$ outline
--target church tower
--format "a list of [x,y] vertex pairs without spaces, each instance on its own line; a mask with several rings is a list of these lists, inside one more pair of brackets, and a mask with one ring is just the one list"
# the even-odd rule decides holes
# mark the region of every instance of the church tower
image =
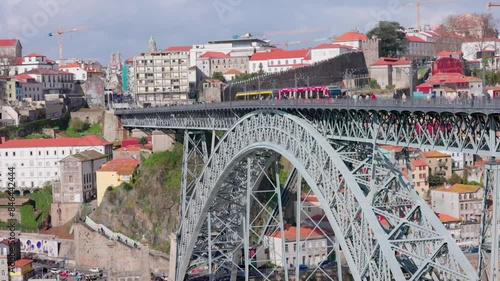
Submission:
[[155,40],[153,36],[151,36],[149,41],[148,52],[153,53],[153,52],[157,52],[157,49]]

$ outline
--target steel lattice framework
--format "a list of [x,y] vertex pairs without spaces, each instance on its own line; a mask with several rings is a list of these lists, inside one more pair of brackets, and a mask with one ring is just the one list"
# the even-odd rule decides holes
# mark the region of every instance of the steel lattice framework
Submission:
[[[249,269],[256,270],[268,281],[269,276],[251,267],[248,255],[250,236],[259,234],[251,224],[251,204],[267,205],[254,196],[255,188],[266,178],[265,171],[271,168],[280,154],[292,163],[299,178],[303,177],[318,198],[335,233],[336,238],[355,280],[478,280],[478,275],[430,208],[413,190],[413,185],[407,181],[378,150],[376,145],[387,144],[409,147],[471,153],[496,157],[500,153],[499,136],[499,115],[494,104],[479,104],[480,108],[465,104],[435,103],[405,104],[392,101],[362,102],[342,101],[335,104],[300,104],[295,101],[281,103],[260,101],[230,104],[196,105],[164,108],[140,109],[116,112],[125,128],[201,130],[223,130],[227,132],[216,147],[212,147],[208,161],[205,147],[200,157],[206,165],[200,174],[191,173],[191,179],[198,179],[189,185],[189,194],[184,193],[178,239],[176,280],[182,280],[190,266],[208,261],[210,273],[230,272],[232,281],[240,271],[248,278]],[[498,184],[498,178],[487,172],[485,196],[489,196]],[[495,214],[483,217],[483,226],[493,220],[493,230],[497,228],[499,217]],[[286,194],[281,192],[279,180],[276,179],[274,193],[280,203]],[[276,231],[283,231],[283,214],[278,214],[275,223]],[[268,220],[272,220],[280,205],[270,212]],[[500,191],[493,197],[495,205],[499,203]],[[286,263],[283,277],[288,280]],[[237,261],[243,258],[246,262],[243,266]],[[285,185],[296,180],[290,177]],[[493,164],[488,170],[497,170]],[[496,274],[497,266],[490,269]],[[489,231],[484,226],[483,233]]]
[[290,100],[285,103],[266,101],[228,104],[197,105],[117,111],[123,126],[129,128],[152,128],[206,130],[227,130],[244,115],[259,109],[270,109],[284,111],[308,120],[318,130],[329,138],[341,140],[358,141],[380,144],[389,144],[409,147],[478,154],[499,157],[500,153],[500,114],[497,109],[500,103],[476,103],[473,108],[468,104],[458,104],[446,102],[431,104],[426,102],[411,104],[398,103],[392,100],[356,102],[342,101],[331,104],[303,104]]
[[[236,249],[244,244],[243,235],[236,235],[245,229],[243,222],[245,214],[247,182],[255,182],[259,175],[257,170],[244,167],[265,166],[271,155],[277,153],[287,158],[297,169],[318,197],[335,232],[355,280],[407,280],[410,274],[412,280],[471,280],[477,279],[475,271],[443,226],[422,199],[403,182],[401,174],[389,169],[390,165],[379,153],[370,154],[365,160],[363,153],[354,152],[339,144],[336,149],[313,126],[302,119],[292,115],[276,112],[255,112],[237,122],[220,142],[195,186],[180,228],[178,272],[176,276],[184,276],[194,252],[209,239],[200,239],[209,214],[224,223],[225,237],[225,253],[227,260],[233,260]],[[390,225],[383,227],[376,216],[384,216]],[[231,200],[221,200],[227,192],[231,193]],[[408,268],[404,273],[402,268]]]

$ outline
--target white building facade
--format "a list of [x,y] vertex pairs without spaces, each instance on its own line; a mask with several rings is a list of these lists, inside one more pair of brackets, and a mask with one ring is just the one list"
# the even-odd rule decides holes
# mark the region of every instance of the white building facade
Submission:
[[440,151],[440,152],[451,156],[452,160],[452,169],[455,170],[461,170],[466,168],[467,167],[472,167],[474,164],[474,155],[469,153],[454,152],[444,151]]
[[40,69],[36,68],[22,74],[28,75],[34,78],[37,82],[41,84],[42,95],[51,94],[68,94],[74,92],[74,74],[57,70],[44,69]]
[[315,63],[326,60],[348,53],[355,51],[357,50],[352,47],[352,46],[343,45],[339,44],[334,44],[324,43],[326,44],[321,44],[311,49],[311,63]]
[[20,140],[10,140],[0,144],[0,189],[5,190],[8,188],[8,178],[9,168],[14,168],[15,172],[14,182],[16,183],[16,189],[20,191],[31,190],[43,187],[46,183],[59,179],[59,161],[67,156],[88,150],[95,150],[107,156],[109,161],[112,157],[112,144],[96,136],[88,136],[83,138],[42,139]]
[[133,72],[135,75],[134,84],[134,91],[136,96],[136,100],[141,104],[148,103],[152,105],[160,105],[173,104],[187,101],[189,89],[189,81],[188,77],[189,71],[189,57],[191,46],[173,46],[161,51],[144,53],[139,56],[134,57]]
[[295,68],[309,65],[311,61],[311,57],[309,56],[310,50],[306,49],[298,50],[292,50],[274,49],[269,51],[256,53],[250,58],[249,67],[248,73],[256,73],[262,71],[265,73],[274,73],[289,70]]
[[30,71],[34,69],[40,69],[57,70],[58,68],[57,64],[54,61],[47,59],[45,55],[36,53],[32,53],[27,55],[22,58],[22,62],[14,67],[12,75],[23,73]]
[[[281,231],[277,231],[269,236],[265,236],[265,242],[269,250],[269,258],[272,263],[278,266],[284,267],[285,262],[290,268],[294,268],[300,265],[306,265],[309,267],[315,266],[323,261],[328,260],[329,246],[328,239],[324,237],[319,229],[314,229],[310,227],[300,227],[300,241],[297,241],[296,237],[297,231],[296,227],[289,227],[282,232],[284,232],[285,240],[281,236]],[[299,259],[297,262],[297,252],[299,252]],[[285,252],[283,254],[283,242]]]

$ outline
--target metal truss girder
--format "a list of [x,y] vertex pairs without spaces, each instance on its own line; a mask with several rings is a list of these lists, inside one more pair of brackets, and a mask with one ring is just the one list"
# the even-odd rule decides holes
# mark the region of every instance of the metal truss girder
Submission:
[[[491,156],[500,156],[500,115],[491,111],[480,112],[467,109],[460,111],[444,107],[440,107],[434,111],[424,110],[420,107],[394,107],[393,111],[383,107],[359,106],[346,107],[334,103],[327,107],[311,105],[303,107],[286,107],[282,109],[291,114],[299,116],[311,124],[323,135],[336,140],[396,145],[401,146],[455,152],[463,152]],[[215,109],[209,107],[177,108],[171,107],[139,110],[117,111],[123,128],[134,128],[228,130],[243,116],[255,110],[266,106],[251,106],[231,107],[224,108],[223,104]],[[277,106],[267,106],[269,109]],[[495,134],[490,134],[490,129]]]
[[[406,280],[402,270],[402,261],[395,256],[394,250],[403,243],[410,253],[412,249],[408,243],[423,245],[426,241],[419,240],[410,233],[404,233],[398,246],[391,244],[376,214],[375,210],[358,180],[346,166],[347,159],[342,160],[326,139],[307,122],[295,116],[278,112],[256,112],[241,119],[220,142],[198,181],[184,218],[180,227],[180,239],[178,251],[179,266],[177,280],[182,280],[191,258],[191,254],[212,202],[223,186],[226,179],[232,177],[231,173],[235,170],[235,164],[245,159],[251,152],[269,149],[278,152],[290,161],[295,166],[317,196],[324,209],[341,246],[352,273],[356,280]],[[409,223],[434,229],[437,234],[435,238],[448,242],[452,241],[446,230],[432,212],[418,196],[415,192],[408,189],[407,184],[401,184],[395,188],[414,200],[419,207],[419,218],[404,217]],[[458,280],[475,280],[475,274],[471,266],[455,244],[451,242],[446,256],[429,262],[443,264],[447,270],[441,268],[443,276],[452,276]],[[384,193],[380,192],[372,195],[374,201],[389,199],[380,197]],[[408,207],[391,210],[409,215]],[[383,178],[383,172],[376,172],[377,177]],[[435,252],[437,248],[428,246],[430,251]],[[387,179],[376,181],[386,183]],[[377,166],[370,163],[370,168]]]

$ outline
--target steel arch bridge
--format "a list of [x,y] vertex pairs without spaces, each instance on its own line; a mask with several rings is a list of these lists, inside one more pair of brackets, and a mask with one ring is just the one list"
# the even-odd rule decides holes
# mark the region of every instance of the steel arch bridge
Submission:
[[[247,103],[234,106],[219,104],[201,106],[143,109],[116,112],[125,128],[185,129],[185,154],[180,226],[177,238],[176,280],[182,280],[193,264],[208,263],[210,275],[228,271],[228,278],[235,280],[239,276],[249,278],[253,273],[268,281],[278,275],[290,280],[302,274],[297,265],[289,272],[286,245],[273,246],[269,238],[275,235],[286,237],[282,203],[288,187],[295,183],[295,193],[300,194],[303,179],[315,194],[335,235],[329,242],[340,248],[355,280],[478,280],[478,275],[434,213],[413,189],[413,185],[402,176],[377,148],[377,144],[392,144],[413,147],[465,152],[494,156],[498,154],[498,118],[492,105],[490,114],[486,104],[481,113],[468,105],[455,105],[444,108],[419,108],[416,104],[407,105],[376,101],[378,103],[360,104],[312,105]],[[266,243],[281,255],[271,260],[277,263],[271,270],[264,270],[253,264],[251,250],[255,241]],[[197,134],[196,130],[223,130],[228,131],[208,153],[203,134]],[[276,161],[279,154],[291,162],[294,168],[284,183],[280,183]],[[272,188],[265,190],[258,188],[266,181],[272,184]],[[315,267],[309,278],[316,272],[328,273],[320,266]],[[297,204],[298,226],[300,226],[301,204]],[[188,169],[193,155],[196,163],[193,170]],[[295,256],[298,262],[301,248],[298,244]],[[263,192],[270,192],[272,197],[257,196]],[[318,224],[313,224],[314,230],[324,231]],[[269,208],[269,203],[274,200],[276,205]],[[339,262],[338,278],[342,279]],[[253,205],[257,205],[262,211],[256,211]]]

